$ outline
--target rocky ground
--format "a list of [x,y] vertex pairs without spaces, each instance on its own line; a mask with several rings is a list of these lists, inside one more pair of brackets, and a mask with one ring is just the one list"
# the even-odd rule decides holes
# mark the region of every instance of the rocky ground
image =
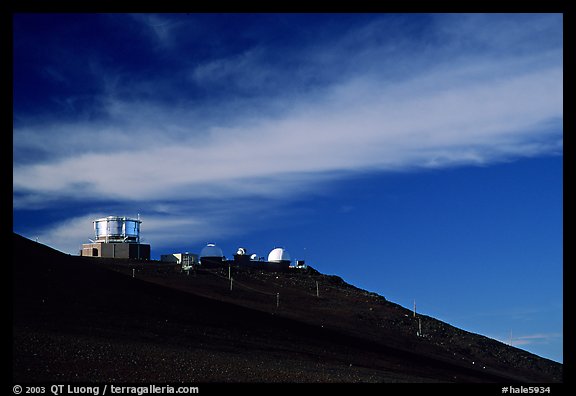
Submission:
[[413,313],[381,296],[351,286],[338,277],[320,274],[313,270],[288,273],[232,270],[232,291],[227,268],[181,273],[174,267],[152,262],[141,264],[129,261],[68,256],[14,234],[13,285],[13,380],[26,382],[47,381],[245,383],[336,382],[340,383],[375,382],[450,382],[549,383],[562,381],[562,365],[488,338],[461,330],[430,317]]

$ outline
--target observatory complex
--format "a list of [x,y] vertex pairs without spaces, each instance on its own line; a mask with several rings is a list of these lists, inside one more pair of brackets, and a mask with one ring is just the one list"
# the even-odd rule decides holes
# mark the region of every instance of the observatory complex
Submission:
[[93,221],[95,236],[95,240],[91,240],[91,243],[82,245],[81,256],[120,258],[150,260],[150,245],[140,243],[140,228],[141,220],[115,216],[107,216]]
[[[135,219],[126,217],[110,216],[93,220],[95,240],[90,239],[90,243],[83,244],[79,255],[89,257],[101,257],[146,260],[150,260],[151,254],[150,245],[140,243],[140,227],[142,222],[139,217]],[[213,243],[209,243],[201,250],[200,255],[188,252],[182,253],[161,254],[160,261],[182,265],[182,269],[188,270],[197,266],[208,268],[232,267],[236,268],[255,269],[269,271],[287,271],[291,268],[308,268],[303,260],[297,260],[293,266],[289,253],[283,247],[276,247],[270,251],[266,259],[255,254],[249,254],[247,248],[239,247],[231,260],[227,260],[221,248]]]
[[[222,249],[213,243],[208,243],[201,251],[198,256],[187,253],[174,253],[161,256],[161,261],[180,263],[190,269],[192,264],[204,268],[214,268],[229,267],[245,269],[252,269],[281,272],[296,268],[302,269],[307,267],[304,260],[297,260],[293,266],[289,253],[283,247],[275,247],[268,255],[267,260],[253,253],[251,255],[245,247],[239,247],[231,260],[227,260],[223,253]],[[184,258],[191,255],[193,258],[187,261],[191,264],[186,266]]]

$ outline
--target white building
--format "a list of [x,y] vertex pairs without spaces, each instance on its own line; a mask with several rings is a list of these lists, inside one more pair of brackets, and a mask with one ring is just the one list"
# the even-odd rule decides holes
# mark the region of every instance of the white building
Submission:
[[184,253],[176,253],[161,255],[161,261],[166,262],[170,262],[183,265],[184,270],[186,266],[188,268],[199,263],[198,256],[199,255],[195,254],[186,252]]

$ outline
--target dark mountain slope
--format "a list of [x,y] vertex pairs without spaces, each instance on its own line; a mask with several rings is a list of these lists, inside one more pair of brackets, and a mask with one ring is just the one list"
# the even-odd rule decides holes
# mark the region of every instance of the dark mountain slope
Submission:
[[[496,358],[485,368],[471,364],[435,342],[413,334],[413,318],[407,317],[404,309],[377,296],[345,284],[338,278],[314,274],[236,273],[236,288],[231,292],[222,273],[197,272],[196,276],[172,272],[170,267],[154,263],[140,264],[117,260],[86,258],[66,255],[14,234],[13,244],[13,381],[104,381],[268,382],[498,382],[525,381],[551,382],[560,380],[561,365],[506,346],[513,354],[528,354],[535,364],[504,367]],[[315,281],[321,279],[323,296],[310,298],[309,281]],[[451,334],[457,330],[445,324],[436,329]],[[378,320],[396,324],[386,332]],[[276,308],[275,290],[282,290],[280,304]],[[438,321],[423,317],[429,323]],[[350,318],[350,310],[357,310]],[[466,356],[474,356],[471,349]]]

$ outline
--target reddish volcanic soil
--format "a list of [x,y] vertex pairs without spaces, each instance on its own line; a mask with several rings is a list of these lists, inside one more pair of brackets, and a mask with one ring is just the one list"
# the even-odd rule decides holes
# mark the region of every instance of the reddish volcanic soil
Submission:
[[[153,261],[144,263],[67,255],[13,234],[13,379],[14,383],[83,381],[90,382],[229,382],[233,383],[256,382],[446,382],[549,383],[562,381],[562,365],[488,338],[461,330],[425,315],[418,316],[381,296],[351,286],[338,277],[324,275],[312,270],[283,273],[233,270],[231,291],[227,268],[205,269],[183,273],[177,267]],[[423,333],[417,336],[419,319]]]

